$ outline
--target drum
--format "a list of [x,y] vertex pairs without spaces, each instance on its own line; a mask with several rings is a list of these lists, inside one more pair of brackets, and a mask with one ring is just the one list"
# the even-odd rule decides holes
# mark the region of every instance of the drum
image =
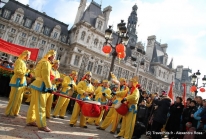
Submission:
[[81,110],[82,114],[86,117],[97,118],[100,116],[101,112],[101,103],[96,101],[84,101],[82,105]]
[[129,109],[127,104],[123,103],[117,103],[114,107],[115,109],[120,115],[125,116],[128,112]]

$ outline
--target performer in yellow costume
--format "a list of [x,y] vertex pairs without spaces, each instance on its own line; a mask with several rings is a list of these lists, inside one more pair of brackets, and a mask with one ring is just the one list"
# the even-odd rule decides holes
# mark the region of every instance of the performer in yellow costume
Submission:
[[118,92],[114,92],[114,90],[111,94],[113,95],[113,101],[114,99],[112,106],[109,111],[103,122],[100,127],[97,127],[97,129],[104,130],[108,127],[111,123],[112,125],[110,133],[114,134],[117,128],[119,122],[122,117],[120,114],[118,114],[114,108],[115,104],[116,104],[122,100],[127,94],[129,92],[129,88],[126,85],[126,80],[125,78],[121,78],[119,79],[120,83],[120,88],[116,91]]
[[6,108],[5,115],[8,116],[18,116],[22,100],[24,89],[27,84],[25,75],[26,75],[28,70],[27,69],[26,62],[30,57],[31,52],[27,50],[25,50],[19,57],[15,62],[14,71],[14,75],[12,77],[9,85],[11,86],[11,90],[9,98],[9,102]]
[[[77,99],[82,100],[90,100],[89,95],[92,95],[94,92],[94,88],[92,84],[91,83],[91,78],[92,74],[91,72],[87,72],[84,76],[82,80],[82,81],[79,82],[77,86],[77,90],[78,96],[77,94]],[[80,106],[76,100],[73,110],[72,115],[70,121],[70,126],[73,127],[75,123],[76,124],[78,116],[79,116],[80,110]],[[86,120],[85,115],[84,117],[81,113],[80,118],[80,127],[87,128],[86,124]]]
[[[54,91],[57,91],[57,89],[56,85],[60,84],[62,81],[62,79],[60,79],[60,73],[58,72],[59,64],[60,64],[59,60],[55,60],[53,63],[52,69],[51,72],[52,76],[55,78],[52,82]],[[53,94],[49,93],[47,93],[46,104],[46,118],[50,119],[51,109],[53,101]]]
[[52,63],[56,55],[56,51],[52,50],[50,50],[38,63],[35,69],[35,81],[30,85],[31,89],[31,100],[29,108],[27,113],[27,117],[26,121],[28,126],[38,126],[39,130],[41,130],[46,132],[50,132],[51,130],[47,127],[46,122],[46,92],[52,93],[53,91],[51,78],[50,74],[52,66],[51,62]]
[[[73,93],[76,89],[76,84],[74,80],[77,76],[78,73],[76,71],[72,71],[72,72],[69,76],[65,76],[62,83],[62,89],[60,93],[63,95],[73,96],[72,95]],[[57,103],[53,112],[53,116],[52,117],[56,118],[57,115],[59,115],[59,118],[64,119],[65,114],[67,109],[67,107],[70,101],[70,99],[63,97],[59,96]]]
[[[139,98],[139,90],[137,88],[138,83],[138,79],[137,77],[133,77],[129,82],[129,91],[127,95],[124,99],[121,100],[121,103],[127,103],[129,107],[129,109],[128,113],[124,116],[123,117],[121,127],[119,134],[113,136],[117,138],[121,137],[121,139],[131,139],[133,134],[136,118],[137,105]],[[121,93],[120,91],[119,93]],[[118,92],[117,93],[118,95]]]
[[[100,86],[96,89],[94,93],[95,97],[95,101],[97,101],[101,103],[102,105],[106,105],[109,98],[110,100],[111,98],[111,91],[109,87],[108,80],[103,80],[103,85],[102,87]],[[98,118],[90,118],[86,121],[90,124],[93,124],[94,121],[96,126],[98,126],[100,123],[102,119],[104,112],[103,108],[100,115]]]

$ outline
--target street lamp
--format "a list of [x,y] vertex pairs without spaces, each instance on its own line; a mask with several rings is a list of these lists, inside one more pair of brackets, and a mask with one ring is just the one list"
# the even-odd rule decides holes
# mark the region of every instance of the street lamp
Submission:
[[118,36],[116,43],[116,44],[114,47],[109,41],[111,40],[113,31],[112,28],[112,26],[109,26],[109,28],[105,30],[105,40],[106,40],[103,45],[102,51],[106,54],[110,54],[111,52],[112,58],[108,79],[109,80],[111,79],[111,75],[110,73],[113,71],[114,67],[114,62],[116,57],[121,58],[119,59],[123,59],[126,55],[125,51],[126,49],[125,50],[125,45],[127,45],[129,38],[129,36],[127,32],[126,23],[124,23],[124,20],[121,20],[121,23],[117,24],[117,32],[116,32]]
[[200,87],[205,87],[206,81],[206,75],[204,75],[204,77],[202,79],[203,86],[198,87],[198,81],[200,78],[200,76],[201,74],[199,70],[195,73],[193,73],[192,77],[192,81],[193,85],[191,85],[196,87],[196,90],[193,92],[195,92],[195,96],[196,96],[198,92],[197,89],[202,88]]

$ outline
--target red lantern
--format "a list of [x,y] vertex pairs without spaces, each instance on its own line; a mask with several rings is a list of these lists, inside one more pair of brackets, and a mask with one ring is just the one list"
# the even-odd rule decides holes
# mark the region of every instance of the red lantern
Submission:
[[200,88],[200,92],[205,92],[205,88]]
[[121,53],[125,51],[125,46],[122,44],[118,44],[116,47],[116,51],[117,53]]
[[195,92],[197,90],[196,86],[192,86],[190,89],[191,92]]
[[102,50],[104,53],[109,54],[112,50],[111,46],[106,45],[104,46],[103,46]]
[[118,53],[118,58],[122,59],[125,58],[126,54],[125,52],[120,52],[122,53]]

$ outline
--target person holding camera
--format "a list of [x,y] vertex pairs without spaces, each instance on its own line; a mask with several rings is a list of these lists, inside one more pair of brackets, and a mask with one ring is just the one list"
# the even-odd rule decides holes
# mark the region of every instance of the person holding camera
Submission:
[[[76,84],[74,80],[77,76],[78,73],[76,71],[72,71],[72,72],[69,76],[65,76],[62,83],[62,89],[60,93],[60,94],[65,95],[72,96],[73,93],[76,89]],[[58,114],[59,116],[59,118],[64,119],[65,114],[67,109],[67,107],[70,101],[70,99],[60,96],[59,97],[53,112],[53,116],[51,117],[56,118]]]

